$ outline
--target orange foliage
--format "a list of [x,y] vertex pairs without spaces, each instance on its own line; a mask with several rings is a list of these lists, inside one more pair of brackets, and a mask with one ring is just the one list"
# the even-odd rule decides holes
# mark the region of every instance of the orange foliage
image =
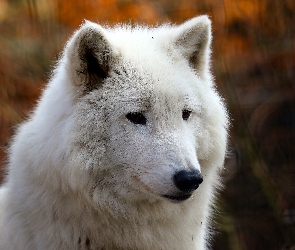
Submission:
[[152,3],[148,1],[142,1],[138,2],[132,1],[121,1],[111,0],[107,1],[103,0],[85,1],[76,1],[72,2],[68,1],[60,1],[56,0],[56,9],[57,19],[62,23],[66,25],[71,26],[76,28],[86,19],[91,21],[98,22],[113,24],[120,22],[142,22],[150,24],[155,24],[159,20],[159,16],[154,7]]
[[224,3],[224,12],[222,12],[226,15],[226,19],[229,21],[237,19],[243,19],[248,21],[246,22],[256,23],[258,24],[260,20],[264,17],[266,6],[266,1],[262,0],[263,1],[259,1],[239,0],[240,1],[225,0]]

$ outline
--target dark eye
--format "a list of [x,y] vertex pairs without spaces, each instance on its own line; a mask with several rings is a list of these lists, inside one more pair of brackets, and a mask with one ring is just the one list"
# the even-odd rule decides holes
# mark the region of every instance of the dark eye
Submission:
[[142,113],[138,112],[131,112],[133,113],[128,113],[126,116],[127,119],[131,122],[135,124],[146,125],[147,120],[145,116]]
[[187,120],[188,120],[191,114],[191,111],[185,109],[183,110],[182,111],[182,119],[186,121]]

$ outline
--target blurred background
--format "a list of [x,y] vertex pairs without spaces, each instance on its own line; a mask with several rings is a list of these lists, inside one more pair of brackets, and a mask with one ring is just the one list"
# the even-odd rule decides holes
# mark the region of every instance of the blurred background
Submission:
[[212,68],[218,89],[226,100],[231,116],[230,147],[231,155],[226,161],[224,175],[225,187],[218,199],[215,219],[216,234],[212,243],[212,249],[217,250],[266,249],[295,250],[295,94],[295,0],[289,0],[162,0],[79,0],[75,1],[49,0],[0,0],[0,177],[2,181],[7,158],[6,151],[11,137],[17,125],[25,119],[36,103],[53,67],[66,41],[73,32],[86,19],[104,24],[114,24],[118,22],[156,24],[164,22],[180,23],[199,14],[208,14],[212,20],[214,34]]

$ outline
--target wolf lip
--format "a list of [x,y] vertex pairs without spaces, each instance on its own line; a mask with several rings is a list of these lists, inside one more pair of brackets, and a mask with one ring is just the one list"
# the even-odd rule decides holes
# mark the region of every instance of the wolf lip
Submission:
[[163,195],[163,197],[174,201],[182,201],[186,200],[190,198],[192,194],[184,194],[175,196],[171,195]]

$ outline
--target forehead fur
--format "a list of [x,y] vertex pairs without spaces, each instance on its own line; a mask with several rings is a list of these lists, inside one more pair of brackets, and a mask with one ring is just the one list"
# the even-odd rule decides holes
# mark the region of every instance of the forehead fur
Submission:
[[88,92],[101,86],[107,78],[114,74],[114,69],[124,69],[128,71],[131,65],[131,72],[134,68],[144,76],[150,76],[154,87],[165,90],[180,86],[184,89],[187,82],[190,87],[192,82],[203,81],[210,85],[211,79],[209,69],[211,30],[210,20],[205,15],[192,19],[179,26],[164,25],[159,27],[153,28],[142,26],[138,26],[132,27],[127,25],[117,26],[113,28],[107,27],[103,27],[95,23],[87,22],[77,31],[67,45],[65,52],[70,64],[69,70],[73,83],[81,87],[82,90]]
[[[174,27],[172,26],[166,25],[155,28],[151,28],[144,26],[140,26],[132,27],[126,25],[122,26],[118,26],[112,29],[110,28],[106,29],[106,35],[111,45],[122,60],[123,65],[117,65],[121,67],[131,68],[146,78],[150,78],[149,84],[157,91],[168,94],[173,94],[175,91],[179,93],[184,92],[184,94],[191,92],[196,84],[201,84],[201,80],[194,69],[190,67],[186,59],[181,56],[174,43],[173,37]],[[138,80],[136,76],[134,81]],[[137,85],[135,81],[134,83],[135,87]]]

